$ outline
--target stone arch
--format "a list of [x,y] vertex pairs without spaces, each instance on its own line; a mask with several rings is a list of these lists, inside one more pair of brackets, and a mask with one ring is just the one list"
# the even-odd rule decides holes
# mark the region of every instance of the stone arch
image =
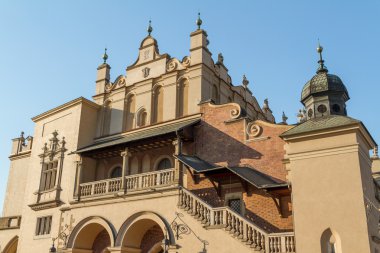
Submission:
[[163,111],[164,93],[164,89],[162,85],[158,84],[157,84],[153,87],[152,98],[152,106],[153,104],[152,113],[152,122],[154,123],[158,123],[163,121],[163,115],[164,109]]
[[114,174],[116,170],[120,170],[121,169],[122,171],[122,164],[119,163],[114,165],[108,170],[108,176],[107,178],[116,178],[114,177],[113,177],[113,173]]
[[148,124],[147,120],[148,122],[148,114],[145,108],[143,107],[139,109],[136,113],[136,123],[137,127],[142,127],[147,125]]
[[155,169],[153,170],[157,170],[158,168],[159,163],[164,159],[169,159],[169,160],[171,164],[171,168],[175,167],[174,166],[174,162],[172,157],[168,155],[162,155],[160,156],[155,160],[153,168]]
[[329,228],[325,230],[324,231],[321,236],[320,242],[321,246],[321,253],[341,253],[341,241],[340,237],[337,232],[333,230],[330,228]]
[[[153,227],[156,226],[162,231],[166,239],[168,239],[170,245],[175,245],[175,238],[173,232],[170,227],[170,224],[162,217],[158,214],[153,212],[148,211],[144,211],[135,214],[129,217],[123,224],[119,230],[115,242],[115,247],[124,247],[138,249],[141,247],[141,243],[146,232]],[[159,248],[158,245],[162,245],[159,241],[154,243],[148,252],[156,253]]]
[[105,247],[113,247],[115,239],[116,231],[111,223],[105,219],[99,216],[92,216],[84,219],[77,224],[74,228],[69,237],[67,245],[67,249],[74,249],[93,250],[93,246],[97,244],[97,239],[104,236],[109,238],[109,245]]
[[177,84],[177,111],[178,117],[182,117],[187,115],[189,110],[188,111],[189,103],[189,79],[185,77],[182,77],[178,79]]
[[17,251],[18,241],[19,237],[17,236],[16,236],[12,238],[4,248],[2,252],[3,253],[16,253]]
[[135,111],[136,101],[136,97],[134,93],[130,93],[128,94],[127,95],[124,104],[124,130],[127,131],[133,129],[135,125]]

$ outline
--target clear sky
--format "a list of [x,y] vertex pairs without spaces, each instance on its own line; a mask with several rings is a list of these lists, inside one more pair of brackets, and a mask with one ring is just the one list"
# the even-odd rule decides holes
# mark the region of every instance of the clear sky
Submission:
[[97,0],[79,1],[32,1],[0,0],[0,73],[1,93],[0,105],[2,109],[0,139],[0,211],[2,207],[8,174],[11,139],[18,136],[22,130],[28,135],[33,135],[33,123],[29,118],[80,96],[90,98],[94,94],[96,69],[102,62],[101,55],[107,45],[112,79],[125,72],[125,68],[136,60],[140,42],[146,35],[147,20],[152,19],[153,35],[158,41],[160,53],[168,53],[173,57],[181,58],[189,54],[189,34],[196,29],[195,21],[199,10],[203,21],[203,27],[208,33],[210,43],[209,47],[215,60],[219,51],[223,53],[224,61],[235,85],[240,85],[244,73],[249,80],[249,87],[260,103],[267,97],[278,122],[283,110],[288,115],[290,123],[295,123],[297,111],[303,106],[299,103],[302,86],[316,73],[318,56],[315,49],[319,38],[324,49],[325,62],[330,72],[339,75],[348,89],[351,99],[348,103],[348,114],[352,117],[362,120],[372,134],[376,141],[380,142],[380,119],[378,110],[380,90],[380,19],[380,1],[333,1],[329,0],[309,1],[296,0],[290,1],[224,1],[220,0],[164,1],[101,1]]

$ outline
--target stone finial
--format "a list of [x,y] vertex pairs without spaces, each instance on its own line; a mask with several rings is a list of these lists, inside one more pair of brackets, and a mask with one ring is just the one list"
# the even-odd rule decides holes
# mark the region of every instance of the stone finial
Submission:
[[106,65],[106,62],[108,58],[107,52],[107,48],[105,48],[104,53],[102,57],[104,65],[105,63]]
[[269,109],[269,101],[267,97],[265,100],[264,98],[264,104],[262,109],[265,109],[263,110],[268,109]]
[[200,12],[198,12],[198,17],[196,21],[196,25],[198,26],[198,30],[200,30],[201,29],[202,21],[200,17]]
[[298,123],[302,123],[306,121],[307,117],[306,116],[306,110],[304,109],[300,109],[297,115]]
[[282,113],[282,122],[285,124],[287,124],[288,117],[285,115],[284,110]]
[[244,73],[242,83],[245,89],[249,88],[248,87],[249,81],[246,77]]
[[151,36],[151,34],[153,30],[152,26],[151,25],[151,20],[149,20],[149,24],[147,29],[148,35],[149,36]]
[[223,53],[219,53],[218,55],[218,59],[217,64],[223,64],[224,60],[224,58],[222,54]]

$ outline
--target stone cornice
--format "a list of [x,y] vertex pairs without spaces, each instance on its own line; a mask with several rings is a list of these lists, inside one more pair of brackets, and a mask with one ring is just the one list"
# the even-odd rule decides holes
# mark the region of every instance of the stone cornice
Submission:
[[72,100],[64,104],[54,108],[50,110],[36,116],[32,118],[32,121],[36,123],[37,122],[45,118],[55,114],[59,112],[63,111],[72,107],[81,104],[85,104],[97,109],[97,108],[101,107],[99,105],[83,97],[79,97],[79,98]]

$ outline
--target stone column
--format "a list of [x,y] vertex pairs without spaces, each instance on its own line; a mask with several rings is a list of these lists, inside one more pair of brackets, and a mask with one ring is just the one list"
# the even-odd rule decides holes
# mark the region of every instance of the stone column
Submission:
[[[174,182],[180,184],[181,186],[182,182],[182,165],[177,158],[174,160],[175,164],[175,171]],[[175,148],[174,156],[175,155],[179,156],[182,152],[182,141],[180,137],[178,136],[176,140],[173,141],[173,144]]]
[[121,153],[121,155],[123,158],[122,175],[121,187],[120,191],[124,192],[125,194],[126,190],[126,180],[125,178],[127,174],[127,171],[129,163],[129,158],[131,155],[131,154],[128,150],[128,148],[124,148],[126,149]]
[[82,163],[82,157],[78,155],[76,163],[77,164],[76,169],[76,178],[75,183],[76,181],[74,196],[75,201],[80,199],[80,187],[82,171],[83,166]]

